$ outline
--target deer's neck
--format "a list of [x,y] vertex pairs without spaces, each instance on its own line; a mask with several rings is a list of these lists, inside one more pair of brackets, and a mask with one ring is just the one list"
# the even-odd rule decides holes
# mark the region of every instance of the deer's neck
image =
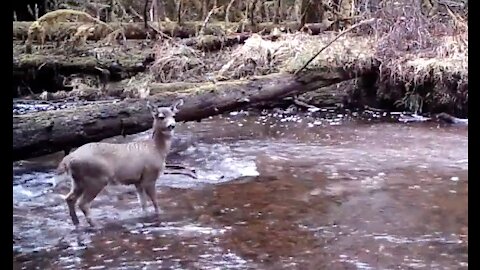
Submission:
[[161,154],[165,156],[167,155],[170,150],[171,144],[171,140],[173,136],[174,135],[170,132],[164,132],[160,130],[154,130],[152,136],[152,140],[154,144],[157,151]]

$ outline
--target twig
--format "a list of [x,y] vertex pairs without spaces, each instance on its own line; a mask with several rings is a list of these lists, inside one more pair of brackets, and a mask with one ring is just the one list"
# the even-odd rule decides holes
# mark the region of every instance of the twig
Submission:
[[388,112],[388,110],[381,109],[372,107],[367,105],[366,105],[363,107],[367,110],[369,110],[375,112]]
[[300,107],[302,107],[308,109],[318,109],[318,107],[307,103],[299,100],[296,98],[294,98],[293,101],[294,104]]
[[185,175],[195,179],[197,179],[196,172],[194,169],[190,169],[182,165],[174,164],[166,164],[165,168],[170,170],[166,171],[165,170],[165,174],[176,174]]
[[41,64],[37,69],[39,71],[48,63],[46,62],[45,62]]
[[129,6],[128,9],[134,16],[141,20],[144,20],[144,18],[142,18],[142,16],[131,6]]
[[[159,30],[152,25],[148,22],[148,11],[147,13],[148,8],[149,0],[145,0],[144,13],[144,19],[143,17],[144,22],[144,26],[147,31],[150,29],[152,30],[157,34],[163,37],[168,39],[172,40],[174,39]],[[137,14],[139,17],[138,13]]]
[[190,172],[178,171],[165,171],[164,174],[170,174],[183,175],[188,176],[194,179],[198,179],[198,177],[194,174]]
[[230,11],[231,7],[233,4],[235,0],[231,0],[227,6],[225,12],[225,24],[226,26],[229,22]]
[[300,27],[303,27],[305,25],[306,21],[306,14],[310,6],[311,2],[309,1],[308,1],[305,6],[301,14],[300,23],[301,24]]
[[[35,15],[30,5],[27,5],[27,9],[31,16],[35,17]],[[37,18],[34,19],[37,20]]]
[[446,7],[447,11],[457,25],[460,25],[464,27],[465,28],[469,27],[468,26],[463,20],[459,19],[459,17],[451,10],[449,6],[443,3],[442,4]]
[[205,19],[203,24],[199,32],[199,35],[204,35],[204,32],[210,18],[213,14],[217,12],[218,9],[215,5],[209,12]]
[[35,3],[34,7],[35,13],[35,20],[38,20],[39,16],[39,9],[37,4]]
[[166,168],[171,169],[187,169],[187,167],[183,166],[184,165],[174,164],[166,164]]
[[318,52],[312,57],[300,68],[296,71],[295,71],[294,75],[296,75],[300,72],[304,70],[317,56],[327,48],[334,42],[342,36],[348,32],[349,32],[358,27],[365,24],[369,24],[375,21],[376,20],[375,18],[371,18],[371,19],[364,20],[351,26],[351,27],[343,31],[336,36],[333,40],[328,43]]

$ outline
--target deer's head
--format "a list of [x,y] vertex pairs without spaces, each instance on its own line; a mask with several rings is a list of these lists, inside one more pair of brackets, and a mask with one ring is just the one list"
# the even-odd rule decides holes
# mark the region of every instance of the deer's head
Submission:
[[181,99],[172,104],[171,106],[167,107],[158,107],[154,106],[148,101],[147,106],[154,120],[153,127],[154,131],[161,132],[166,135],[172,134],[176,124],[175,115],[179,110],[178,108],[184,104],[183,100]]

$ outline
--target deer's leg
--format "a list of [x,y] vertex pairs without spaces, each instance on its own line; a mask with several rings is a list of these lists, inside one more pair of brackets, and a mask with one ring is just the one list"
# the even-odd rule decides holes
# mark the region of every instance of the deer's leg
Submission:
[[76,214],[75,207],[76,203],[78,199],[81,195],[83,190],[73,181],[72,180],[72,184],[71,191],[66,195],[65,200],[67,203],[69,209],[69,213],[73,223],[77,227],[79,223],[79,220]]
[[91,227],[95,227],[95,224],[92,219],[90,215],[90,207],[91,203],[100,192],[105,186],[106,185],[100,184],[99,185],[95,185],[87,187],[84,189],[81,197],[79,203],[79,207],[82,211],[87,221],[90,225]]
[[145,214],[146,211],[146,207],[147,205],[145,189],[139,184],[137,184],[135,185],[139,202],[141,204],[142,210]]
[[145,170],[142,175],[142,178],[140,182],[146,194],[150,199],[154,207],[156,215],[160,212],[157,201],[155,184],[157,179],[159,175],[159,170]]
[[157,197],[157,191],[155,188],[155,182],[151,183],[149,183],[145,188],[145,192],[152,202],[153,206],[154,209],[155,207],[155,213],[158,214],[160,213],[160,209],[158,208]]
[[155,182],[149,182],[148,184],[144,186],[145,191],[147,195],[150,199],[154,207],[155,213],[158,214],[159,214],[160,211],[158,205],[156,195],[156,191]]

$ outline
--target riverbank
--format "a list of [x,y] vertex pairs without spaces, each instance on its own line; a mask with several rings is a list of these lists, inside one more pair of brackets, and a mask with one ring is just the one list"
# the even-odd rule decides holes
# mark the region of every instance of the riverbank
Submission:
[[[14,93],[21,98],[48,100],[88,100],[89,104],[76,107],[65,106],[57,110],[14,115],[14,152],[21,157],[26,153],[45,154],[54,151],[68,150],[81,144],[114,136],[131,134],[147,130],[152,122],[144,106],[144,98],[163,105],[181,98],[185,100],[185,107],[179,112],[178,121],[199,121],[210,116],[240,109],[286,107],[293,105],[306,109],[329,107],[355,110],[367,108],[384,112],[408,111],[416,115],[428,116],[443,112],[462,118],[468,114],[468,48],[467,26],[460,18],[452,17],[450,24],[440,20],[428,18],[417,13],[390,14],[387,7],[373,19],[366,20],[355,29],[346,29],[348,33],[300,31],[289,33],[280,27],[275,31],[232,32],[225,36],[202,33],[188,38],[160,35],[155,39],[136,40],[127,34],[119,39],[93,39],[73,47],[59,41],[33,47],[32,53],[28,53],[22,41],[14,41]],[[213,51],[197,45],[212,39],[225,41],[225,45]],[[112,102],[94,102],[107,99]],[[69,24],[68,29],[77,26]]]
[[[124,45],[102,45],[98,43],[91,43],[72,55],[68,50],[60,50],[48,47],[33,54],[25,54],[22,43],[17,43],[14,47],[14,91],[16,95],[28,93],[21,85],[27,86],[34,93],[40,94],[42,90],[59,92],[44,98],[57,99],[75,96],[82,98],[98,99],[104,96],[113,96],[141,98],[150,95],[150,90],[144,83],[154,83],[163,91],[176,88],[172,83],[188,82],[198,84],[182,87],[197,87],[202,83],[240,79],[248,79],[254,76],[271,74],[280,72],[293,73],[314,54],[335,37],[335,33],[315,35],[297,34],[283,34],[273,41],[254,35],[244,41],[244,44],[231,47],[215,52],[202,52],[198,49],[181,44],[179,40],[164,40],[156,43],[130,40]],[[437,36],[434,40],[437,45],[427,50],[399,53],[402,51],[388,52],[385,48],[390,41],[388,37],[376,38],[370,36],[346,35],[329,46],[310,64],[309,69],[332,69],[343,67],[349,71],[364,74],[346,86],[337,86],[339,94],[343,96],[342,100],[336,99],[337,105],[367,105],[384,109],[403,107],[418,112],[446,112],[464,118],[468,113],[468,71],[466,46],[462,44],[463,34],[447,36]],[[321,104],[330,97],[312,94],[311,98],[313,103]]]

